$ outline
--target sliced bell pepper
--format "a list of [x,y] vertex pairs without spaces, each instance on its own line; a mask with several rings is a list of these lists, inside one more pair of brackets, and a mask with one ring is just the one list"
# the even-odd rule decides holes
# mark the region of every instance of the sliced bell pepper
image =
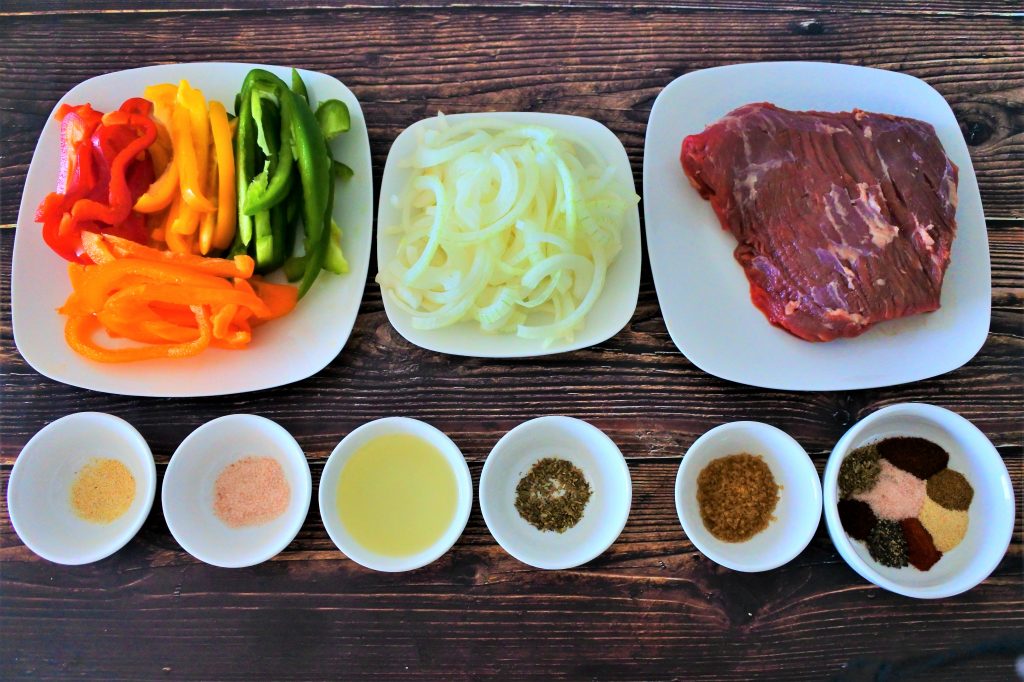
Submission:
[[76,221],[95,220],[111,225],[115,225],[125,220],[130,213],[134,202],[132,198],[127,176],[128,165],[152,144],[156,137],[155,124],[146,116],[139,114],[128,114],[121,112],[113,112],[120,115],[107,128],[115,128],[119,125],[129,125],[134,129],[141,130],[141,134],[117,153],[110,167],[110,178],[107,205],[87,198],[77,201],[70,211]]
[[193,356],[205,350],[210,344],[212,337],[212,326],[209,320],[209,314],[201,305],[193,308],[199,332],[196,340],[178,344],[164,344],[117,348],[107,348],[97,345],[91,337],[100,326],[96,318],[86,315],[69,317],[65,326],[65,340],[76,352],[90,359],[103,362],[116,363],[161,358],[179,358]]
[[[197,211],[205,212],[212,211],[215,207],[203,193],[199,167],[199,159],[196,152],[197,148],[193,133],[190,113],[187,107],[180,103],[176,103],[173,112],[172,136],[174,153],[179,173],[179,182],[182,196],[185,202]],[[205,157],[202,164],[205,171]]]
[[237,213],[234,178],[235,173],[231,124],[230,126],[224,106],[219,101],[211,101],[209,108],[211,125],[217,169],[218,205],[215,229],[211,245],[218,249],[225,249],[230,246],[234,236]]

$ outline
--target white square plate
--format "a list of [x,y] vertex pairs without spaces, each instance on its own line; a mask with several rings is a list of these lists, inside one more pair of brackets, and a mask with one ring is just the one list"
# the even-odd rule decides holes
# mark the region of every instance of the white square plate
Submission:
[[[63,340],[64,317],[56,312],[70,293],[66,262],[50,250],[42,239],[41,226],[34,221],[34,211],[46,194],[56,187],[59,147],[59,124],[51,116],[45,125],[31,163],[21,203],[13,257],[12,292],[13,329],[16,345],[27,362],[41,374],[64,383],[107,393],[159,397],[181,397],[229,394],[266,389],[303,379],[321,370],[341,351],[351,331],[365,286],[372,235],[372,176],[368,135],[359,102],[347,87],[329,75],[300,70],[314,103],[333,98],[346,102],[351,114],[351,129],[330,143],[335,156],[356,171],[351,179],[336,183],[334,219],[343,229],[343,249],[351,270],[341,277],[324,272],[293,312],[260,328],[245,351],[210,349],[192,358],[116,364],[97,363],[78,356]],[[187,80],[208,98],[219,100],[232,112],[235,97],[247,72],[256,66],[272,71],[290,83],[290,69],[273,66],[225,63],[189,63],[146,67],[98,76],[74,87],[57,103],[90,103],[101,112],[116,109],[125,98],[141,95],[146,85]]]
[[[636,308],[639,291],[641,252],[639,210],[635,207],[626,211],[621,250],[609,269],[605,286],[594,307],[587,316],[583,328],[575,333],[572,342],[558,341],[545,348],[542,340],[524,339],[512,334],[494,334],[483,332],[475,322],[464,322],[438,330],[420,330],[413,327],[411,315],[400,309],[385,295],[383,299],[389,321],[406,340],[428,350],[462,356],[499,358],[530,357],[571,351],[600,343],[615,335],[627,324]],[[623,145],[609,129],[592,119],[565,115],[528,112],[488,112],[449,115],[444,118],[453,123],[470,118],[509,120],[526,125],[541,125],[585,139],[607,163],[615,166],[615,180],[630,194],[636,194],[631,167]],[[402,161],[412,155],[417,143],[417,132],[437,123],[433,116],[411,125],[396,138],[388,155],[381,185],[378,215],[377,250],[378,270],[384,269],[397,250],[400,237],[387,229],[398,224],[401,216],[391,197],[401,194],[411,175],[410,169],[401,166]]]
[[[904,74],[861,67],[823,63],[783,62],[734,65],[703,70],[679,77],[666,87],[654,104],[646,135],[643,184],[648,249],[660,305],[672,340],[691,362],[710,374],[739,383],[784,390],[846,390],[885,386],[920,380],[954,370],[972,358],[985,341],[989,326],[991,299],[987,233],[973,166],[954,114],[940,94],[921,80]],[[857,338],[820,343],[805,342],[770,324],[750,300],[747,277],[733,256],[736,239],[722,228],[711,206],[689,184],[679,160],[682,141],[741,105],[766,101],[791,110],[847,111],[855,108],[916,118],[933,124],[949,158],[959,167],[958,231],[941,296],[941,308],[933,313],[882,323]]]

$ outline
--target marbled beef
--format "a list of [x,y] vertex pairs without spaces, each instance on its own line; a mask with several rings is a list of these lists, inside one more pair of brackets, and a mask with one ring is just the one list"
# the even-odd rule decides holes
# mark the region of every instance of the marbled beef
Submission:
[[733,254],[748,276],[752,300],[772,323],[803,339],[818,341],[857,336],[876,323],[938,309],[944,273],[956,231],[957,168],[946,155],[932,126],[919,120],[857,110],[837,113],[787,111],[766,102],[741,106],[700,133],[684,139],[680,161],[691,183],[712,205],[724,227],[740,242]]

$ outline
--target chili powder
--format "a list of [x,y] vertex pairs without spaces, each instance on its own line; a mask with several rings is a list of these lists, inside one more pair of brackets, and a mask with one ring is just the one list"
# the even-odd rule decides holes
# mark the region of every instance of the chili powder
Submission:
[[837,505],[837,511],[844,531],[853,539],[866,542],[871,532],[878,522],[878,518],[867,503],[859,500],[849,499],[841,499]]
[[879,455],[897,467],[912,474],[920,479],[926,479],[936,474],[947,467],[949,459],[948,453],[940,446],[926,439],[918,437],[905,437],[901,436],[884,439],[876,444]]
[[910,518],[899,521],[907,543],[907,556],[910,564],[922,571],[927,571],[941,559],[942,553],[937,549],[930,533],[917,518]]

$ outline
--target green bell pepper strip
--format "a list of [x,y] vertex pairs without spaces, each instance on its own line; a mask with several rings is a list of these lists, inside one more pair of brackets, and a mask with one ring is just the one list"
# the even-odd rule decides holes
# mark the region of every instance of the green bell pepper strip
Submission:
[[327,150],[326,141],[311,109],[295,95],[288,92],[297,105],[293,107],[293,137],[303,193],[303,220],[306,239],[306,263],[299,289],[300,299],[308,291],[320,273],[326,256],[333,205],[334,190],[330,159]]
[[[259,93],[261,83],[253,87],[251,98],[252,117],[256,123],[257,139],[257,157],[261,151],[264,157],[263,171],[252,180],[247,196],[252,196],[256,187],[266,192],[269,177],[279,177],[275,174],[285,154],[283,147],[283,137],[285,133],[280,130],[283,118],[280,110],[275,101],[265,97]],[[255,239],[253,256],[256,262],[256,271],[260,274],[266,274],[280,266],[275,264],[280,247],[277,243],[278,232],[275,228],[273,211],[273,206],[254,213]],[[290,189],[293,173],[289,172],[285,180],[286,190]]]
[[293,68],[291,72],[291,89],[294,94],[299,96],[309,104],[309,96],[308,91],[298,71]]
[[350,178],[354,175],[353,169],[344,163],[332,159],[332,171],[335,177],[342,180],[346,180]]
[[316,119],[326,140],[331,140],[338,135],[348,131],[351,125],[349,109],[344,103],[336,99],[331,99],[320,103],[316,111]]
[[236,246],[239,241],[243,246],[250,244],[254,230],[253,217],[242,210],[243,199],[255,174],[256,153],[255,124],[252,115],[249,93],[252,86],[252,72],[245,79],[239,96],[238,115],[238,122],[234,146],[236,173],[236,188],[238,209],[236,239]]
[[[259,175],[251,181],[242,201],[242,211],[249,215],[268,210],[285,199],[294,161],[291,138],[292,134],[292,121],[295,97],[283,82],[278,78],[276,82],[267,83],[260,81],[253,86],[251,94],[251,111],[256,122],[257,144],[271,160]],[[271,121],[279,119],[279,144],[275,147],[271,145],[271,131],[260,113],[263,108],[276,100],[280,117],[269,117]]]
[[331,219],[330,233],[328,240],[328,245],[324,268],[335,274],[343,274],[349,272],[349,266],[344,256],[341,246],[341,241],[342,233],[340,227]]

